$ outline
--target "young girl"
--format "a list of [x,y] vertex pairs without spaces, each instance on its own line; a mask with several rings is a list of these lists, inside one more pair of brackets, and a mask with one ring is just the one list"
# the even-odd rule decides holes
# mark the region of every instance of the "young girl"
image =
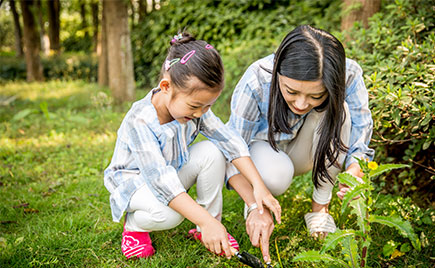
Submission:
[[[185,33],[174,36],[165,62],[162,67],[161,78],[158,88],[153,89],[147,96],[133,105],[121,124],[112,160],[104,174],[104,184],[111,194],[110,199],[113,221],[118,222],[126,211],[124,230],[122,237],[122,251],[126,257],[148,257],[154,254],[149,232],[173,228],[182,222],[185,217],[198,226],[189,232],[202,241],[209,250],[219,255],[223,250],[228,259],[231,255],[230,245],[237,249],[238,245],[234,238],[227,233],[225,227],[220,223],[222,207],[222,190],[225,174],[225,158],[233,163],[249,181],[255,192],[255,202],[260,208],[264,205],[274,212],[279,222],[280,218],[280,207],[262,181],[249,156],[247,145],[239,135],[221,122],[210,109],[220,94],[224,85],[223,64],[217,51],[204,41],[195,39]],[[197,198],[196,203],[186,192],[195,182],[197,186]],[[200,142],[189,147],[200,131],[209,141]]]
[[[335,231],[334,219],[328,213],[328,206],[337,174],[344,168],[347,172],[357,177],[363,176],[355,158],[372,159],[374,151],[368,147],[372,132],[372,120],[368,105],[368,94],[363,81],[362,70],[356,62],[346,58],[343,46],[335,37],[324,31],[305,25],[296,28],[285,37],[275,54],[259,60],[250,66],[237,85],[232,96],[231,113],[228,125],[237,130],[249,145],[251,157],[269,190],[276,196],[284,193],[289,187],[294,177],[313,169],[313,179],[314,187],[312,206],[312,213],[308,213],[305,218],[309,232],[316,237]],[[247,231],[254,246],[262,245],[264,258],[268,260],[268,241],[274,227],[270,213],[258,214],[255,208],[255,202],[244,179],[230,164],[226,173],[230,184],[245,184],[244,192],[240,193],[251,213],[247,217]],[[345,185],[340,185],[340,190],[337,194],[341,199],[349,188]]]

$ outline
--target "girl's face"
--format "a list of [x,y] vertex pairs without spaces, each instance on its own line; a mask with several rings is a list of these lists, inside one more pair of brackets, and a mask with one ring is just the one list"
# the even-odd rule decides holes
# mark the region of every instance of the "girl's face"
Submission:
[[297,80],[278,74],[279,84],[280,89],[281,93],[287,104],[290,109],[294,114],[301,115],[305,114],[309,112],[314,108],[320,105],[324,102],[328,95],[328,93],[324,87],[322,80],[312,81],[307,81]]
[[185,93],[182,91],[176,89],[172,91],[171,97],[167,106],[168,111],[173,120],[176,120],[180,123],[185,123],[195,118],[199,118],[200,117],[209,110],[211,106],[215,103],[220,94],[221,94],[222,90],[215,90],[207,89],[201,86],[201,89],[197,89],[190,93]]

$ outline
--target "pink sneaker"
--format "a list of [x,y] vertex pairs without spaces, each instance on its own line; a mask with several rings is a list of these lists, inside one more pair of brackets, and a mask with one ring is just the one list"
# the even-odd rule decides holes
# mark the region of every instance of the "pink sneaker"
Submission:
[[[195,229],[190,229],[188,233],[196,240],[198,240],[202,242],[202,234]],[[230,246],[239,251],[239,245],[238,243],[233,236],[228,233],[228,239]],[[220,255],[222,256],[226,253],[222,251]]]
[[148,232],[137,232],[127,231],[124,229],[122,236],[122,251],[126,257],[128,259],[132,257],[145,258],[154,255],[155,251],[152,245],[150,237]]

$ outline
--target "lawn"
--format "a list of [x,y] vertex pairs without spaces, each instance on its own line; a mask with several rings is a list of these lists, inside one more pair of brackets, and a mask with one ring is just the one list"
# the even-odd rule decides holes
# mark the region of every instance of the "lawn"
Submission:
[[[235,257],[230,260],[212,255],[199,242],[187,238],[187,231],[195,226],[186,220],[175,229],[152,233],[153,244],[157,252],[151,259],[126,260],[120,251],[122,224],[112,222],[109,204],[109,194],[103,186],[103,171],[110,161],[116,138],[116,132],[123,117],[130,105],[113,106],[111,97],[106,88],[80,81],[63,82],[53,81],[42,83],[32,83],[12,82],[0,85],[0,267],[242,267]],[[310,210],[312,187],[310,174],[295,178],[291,189],[279,198],[283,209],[283,223],[277,226],[271,238],[271,255],[274,267],[319,267],[320,264],[292,263],[292,259],[297,253],[310,249],[319,249],[322,243],[308,237],[303,215]],[[382,256],[383,245],[391,240],[402,242],[407,241],[387,227],[374,226],[374,240],[369,251],[369,265],[373,267],[434,267],[433,229],[434,213],[426,210],[424,215],[430,215],[429,221],[417,222],[417,211],[424,211],[412,204],[400,211],[406,214],[422,240],[423,248],[420,252],[413,250],[402,256],[392,259]],[[260,250],[251,246],[245,231],[242,213],[243,203],[234,191],[224,190],[223,222],[227,229],[239,241],[241,249],[261,257]],[[217,103],[212,110],[226,121],[229,112],[228,103]],[[340,203],[336,197],[330,206],[333,218],[338,219]],[[345,223],[352,228],[356,226],[354,217],[338,223]],[[138,90],[137,99],[145,96],[146,91]],[[389,200],[403,200],[390,195]],[[194,188],[190,194],[195,195]]]

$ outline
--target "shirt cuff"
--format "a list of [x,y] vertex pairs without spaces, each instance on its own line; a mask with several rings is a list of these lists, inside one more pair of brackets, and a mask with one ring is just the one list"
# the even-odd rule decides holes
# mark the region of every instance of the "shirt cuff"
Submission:
[[228,162],[226,164],[226,169],[225,184],[227,188],[227,189],[231,190],[233,189],[228,182],[231,177],[240,173],[238,170],[232,163]]

